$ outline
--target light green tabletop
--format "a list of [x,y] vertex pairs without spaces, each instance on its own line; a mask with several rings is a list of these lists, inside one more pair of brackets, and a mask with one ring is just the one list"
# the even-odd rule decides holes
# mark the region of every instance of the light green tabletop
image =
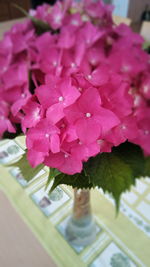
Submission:
[[150,259],[149,255],[150,249],[150,178],[142,178],[137,182],[136,187],[133,187],[131,192],[123,193],[119,215],[116,219],[114,204],[112,198],[108,195],[104,195],[101,190],[92,190],[92,197],[91,195],[93,214],[97,224],[97,237],[95,241],[92,245],[85,247],[72,247],[65,239],[65,226],[72,209],[73,196],[71,188],[64,186],[59,186],[50,198],[44,188],[47,178],[47,168],[43,169],[30,183],[26,183],[21,174],[17,168],[7,168],[6,164],[11,162],[24,153],[25,144],[23,138],[17,138],[14,140],[0,141],[0,160],[1,164],[0,171],[0,190],[3,190],[22,218],[30,228],[56,264],[57,266],[64,267],[90,266],[91,267],[111,267],[150,266]]

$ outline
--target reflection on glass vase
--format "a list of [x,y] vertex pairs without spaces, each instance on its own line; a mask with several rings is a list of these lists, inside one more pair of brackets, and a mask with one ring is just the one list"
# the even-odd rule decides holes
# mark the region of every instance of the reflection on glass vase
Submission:
[[73,212],[68,222],[66,229],[66,237],[68,241],[75,245],[81,246],[85,246],[90,244],[95,240],[96,236],[96,224],[94,220],[91,212],[90,197],[90,190],[80,189],[74,189],[74,199]]

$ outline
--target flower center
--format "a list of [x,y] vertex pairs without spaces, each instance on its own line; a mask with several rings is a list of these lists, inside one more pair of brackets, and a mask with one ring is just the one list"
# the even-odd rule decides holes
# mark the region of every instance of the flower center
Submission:
[[65,124],[63,122],[61,125],[61,128],[65,128]]
[[60,16],[62,15],[56,15],[54,19],[54,21],[56,24],[61,22],[62,17]]
[[145,85],[143,88],[144,93],[148,93],[148,92],[150,88],[148,85]]
[[64,157],[67,158],[70,156],[68,154],[64,154]]
[[139,106],[140,102],[141,102],[141,98],[140,95],[136,95],[134,98],[134,106]]
[[125,130],[127,127],[125,125],[121,125],[121,129]]
[[76,65],[73,61],[71,64],[72,69],[73,68],[77,66]]
[[52,65],[56,67],[57,66],[57,62],[55,61],[54,60],[52,64],[54,64]]
[[45,135],[46,138],[49,138],[49,134],[47,132]]
[[92,58],[90,62],[92,65],[95,65],[97,62],[95,58]]
[[99,145],[103,144],[104,141],[101,139],[102,140],[98,139],[97,142],[98,146]]
[[22,98],[25,98],[26,96],[25,92],[24,94],[23,92],[21,95]]
[[38,108],[34,111],[33,116],[35,119],[39,119],[40,117],[40,109]]
[[59,98],[59,102],[62,102],[64,100],[63,96],[60,96]]
[[88,112],[85,114],[87,118],[91,117],[91,113]]
[[87,77],[90,81],[92,79],[92,75],[88,75]]

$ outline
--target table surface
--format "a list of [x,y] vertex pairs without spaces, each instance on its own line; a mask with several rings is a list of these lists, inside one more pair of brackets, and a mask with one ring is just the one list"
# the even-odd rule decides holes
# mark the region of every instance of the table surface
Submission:
[[[72,204],[72,193],[70,189],[64,188],[60,188],[63,192],[63,199],[57,203],[52,202],[52,211],[41,209],[39,205],[39,199],[43,197],[45,193],[41,189],[45,182],[46,174],[26,185],[23,180],[22,181],[17,180],[16,173],[12,173],[1,165],[0,170],[0,212],[1,216],[0,223],[0,258],[2,267],[7,267],[11,266],[22,267],[26,266],[33,267],[50,267],[57,266],[53,263],[52,259],[61,267],[67,267],[86,266],[95,267],[112,266],[108,260],[117,264],[117,259],[126,262],[126,266],[132,266],[130,267],[141,266],[146,267],[150,266],[149,251],[150,243],[149,239],[150,235],[150,179],[142,180],[138,181],[137,186],[131,192],[124,195],[120,213],[117,219],[115,217],[113,202],[109,195],[104,196],[102,192],[97,190],[92,193],[93,212],[97,221],[98,235],[96,242],[88,247],[80,248],[76,248],[67,243],[63,235],[63,231],[66,218],[70,212]],[[23,141],[18,138],[14,141],[0,142],[0,152],[3,152],[13,145],[19,146],[19,153],[23,153],[24,144]],[[0,27],[1,37],[3,32],[9,29],[13,21],[5,23],[1,23]],[[11,161],[15,155],[10,154],[7,158]],[[22,155],[18,153],[16,156]]]
[[3,267],[10,267],[8,266],[16,267],[42,267],[40,266],[47,267],[55,267],[51,259],[45,250],[37,240],[30,229],[29,229],[25,223],[20,217],[6,196],[3,191],[0,191],[0,265]]

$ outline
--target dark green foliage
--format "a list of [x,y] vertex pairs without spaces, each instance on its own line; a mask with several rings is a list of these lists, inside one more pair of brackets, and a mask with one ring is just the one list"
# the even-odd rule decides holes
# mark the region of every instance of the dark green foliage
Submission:
[[145,171],[144,176],[149,176],[150,178],[150,157],[147,157],[145,160]]
[[117,156],[127,164],[129,165],[132,170],[134,178],[134,179],[139,177],[143,175],[144,171],[145,163],[145,159],[142,151],[140,147],[134,144],[128,143],[130,142],[125,142],[119,146],[114,148],[112,153]]
[[19,124],[15,124],[16,133],[15,131],[15,133],[11,133],[7,131],[5,133],[4,131],[3,138],[4,139],[12,139],[16,138],[16,137],[21,135],[22,133],[22,131],[20,123]]
[[61,173],[57,170],[58,169],[52,168],[50,169],[49,170],[49,175],[47,180],[46,187],[47,188],[51,181],[54,177],[57,178],[55,177]]
[[49,24],[41,20],[29,15],[28,12],[21,7],[15,4],[12,5],[22,12],[25,16],[31,20],[34,26],[36,34],[39,35],[43,34],[45,32],[52,32],[50,33],[55,34],[59,33],[59,29],[55,30],[51,28]]
[[[73,187],[74,188],[81,188],[79,189],[87,188],[91,189],[97,187],[102,188],[104,192],[110,193],[114,198],[116,203],[117,211],[119,207],[119,202],[121,194],[127,190],[129,190],[131,186],[135,184],[135,180],[143,176],[150,176],[150,157],[145,158],[142,151],[139,146],[133,144],[128,142],[126,142],[117,147],[114,147],[111,153],[103,153],[89,159],[84,165],[83,171],[74,175],[69,175],[59,172],[56,168],[51,168],[47,182],[46,189],[53,179],[53,184],[50,190],[50,194],[59,184],[65,184]],[[43,167],[42,164],[35,168],[31,167],[26,159],[26,153],[20,160],[12,165],[19,167],[24,177],[27,181],[31,180]]]
[[150,175],[150,158],[145,158],[142,151],[139,146],[126,142],[117,147],[114,147],[111,153],[104,153],[100,154],[95,157],[89,159],[88,162],[84,163],[84,168],[81,174],[69,175],[64,174],[60,174],[54,178],[54,182],[51,191],[55,189],[59,184],[66,184],[71,186],[74,188],[92,188],[97,187],[102,188],[104,192],[108,192],[111,193],[115,200],[117,209],[118,211],[119,206],[119,202],[121,194],[127,190],[129,190],[131,186],[135,184],[135,180],[140,177],[146,175]]
[[84,189],[82,188],[87,188],[91,189],[93,186],[93,185],[90,181],[89,177],[87,175],[86,177],[83,171],[82,173],[78,173],[74,175],[72,175],[62,174],[62,173],[55,177],[54,182],[50,191],[50,192],[54,190],[59,184],[65,184],[73,187],[74,188],[79,188]]
[[118,207],[121,193],[125,191],[130,188],[131,184],[133,184],[133,175],[132,170],[131,170],[129,165],[127,164],[113,153],[103,153],[94,158],[90,159],[90,160],[86,165],[85,167],[88,174],[93,185],[103,189],[104,192],[108,192],[112,194],[116,202],[117,207]]
[[150,42],[148,41],[143,44],[143,48],[146,52],[150,54]]

